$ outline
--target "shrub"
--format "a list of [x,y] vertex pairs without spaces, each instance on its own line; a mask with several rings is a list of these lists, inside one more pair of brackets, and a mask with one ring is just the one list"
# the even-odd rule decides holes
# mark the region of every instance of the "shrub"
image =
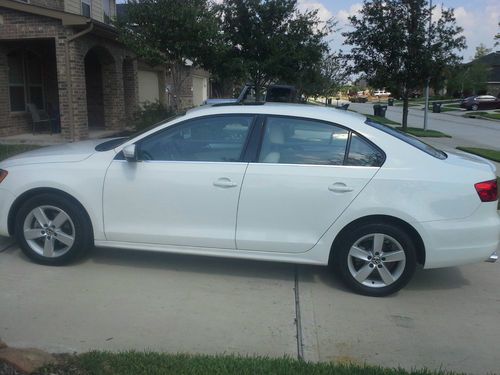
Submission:
[[139,131],[150,126],[168,118],[174,115],[174,112],[164,106],[158,101],[154,102],[145,102],[140,110],[135,113],[134,116],[133,124],[136,130]]

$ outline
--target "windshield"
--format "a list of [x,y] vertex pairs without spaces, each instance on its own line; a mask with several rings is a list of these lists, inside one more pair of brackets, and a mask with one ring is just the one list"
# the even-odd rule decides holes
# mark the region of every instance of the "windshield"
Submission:
[[377,122],[370,119],[366,119],[365,123],[397,138],[409,144],[430,155],[439,159],[446,159],[448,154],[431,146],[415,137],[403,132],[397,130],[387,125],[382,124]]
[[155,128],[156,127],[171,121],[177,118],[185,115],[185,112],[180,113],[160,121],[154,124],[135,132],[128,136],[124,137],[115,138],[104,142],[96,146],[95,149],[97,151],[108,151],[115,148],[128,141]]

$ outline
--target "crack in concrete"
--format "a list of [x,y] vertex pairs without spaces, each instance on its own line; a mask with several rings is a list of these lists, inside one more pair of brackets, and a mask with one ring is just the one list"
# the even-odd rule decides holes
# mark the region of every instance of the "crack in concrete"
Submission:
[[301,316],[300,309],[299,286],[299,272],[298,267],[299,266],[295,265],[294,270],[294,288],[295,310],[295,321],[296,329],[297,351],[297,358],[300,360],[304,360],[304,349],[302,329]]

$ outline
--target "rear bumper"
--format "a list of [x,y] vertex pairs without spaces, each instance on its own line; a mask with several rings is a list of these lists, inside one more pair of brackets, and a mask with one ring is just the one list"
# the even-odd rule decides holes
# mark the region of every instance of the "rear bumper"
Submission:
[[446,267],[486,261],[496,261],[495,257],[500,248],[500,214],[496,209],[497,202],[491,202],[496,207],[491,207],[490,203],[481,205],[479,209],[472,215],[466,219],[454,220],[434,221],[421,223],[426,250],[426,259],[424,268],[433,268]]

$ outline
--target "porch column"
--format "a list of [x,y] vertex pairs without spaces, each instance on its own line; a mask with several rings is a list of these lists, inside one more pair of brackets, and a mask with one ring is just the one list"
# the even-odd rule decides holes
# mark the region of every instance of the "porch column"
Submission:
[[[64,138],[69,141],[77,141],[88,137],[88,126],[85,77],[84,56],[82,56],[77,40],[66,45],[66,37],[60,37],[56,39],[56,50],[57,72],[59,99],[59,108],[61,119],[61,132]],[[69,57],[69,67],[66,58]],[[68,48],[68,56],[66,54],[66,48]]]
[[138,73],[137,60],[129,58],[125,58],[123,61],[123,82],[125,113],[127,125],[131,125],[133,120],[134,113],[138,110]]
[[103,91],[104,112],[105,124],[105,128],[109,130],[119,130],[124,129],[125,125],[124,85],[122,65],[122,59],[113,59],[114,61],[107,64],[103,64],[102,69]]

